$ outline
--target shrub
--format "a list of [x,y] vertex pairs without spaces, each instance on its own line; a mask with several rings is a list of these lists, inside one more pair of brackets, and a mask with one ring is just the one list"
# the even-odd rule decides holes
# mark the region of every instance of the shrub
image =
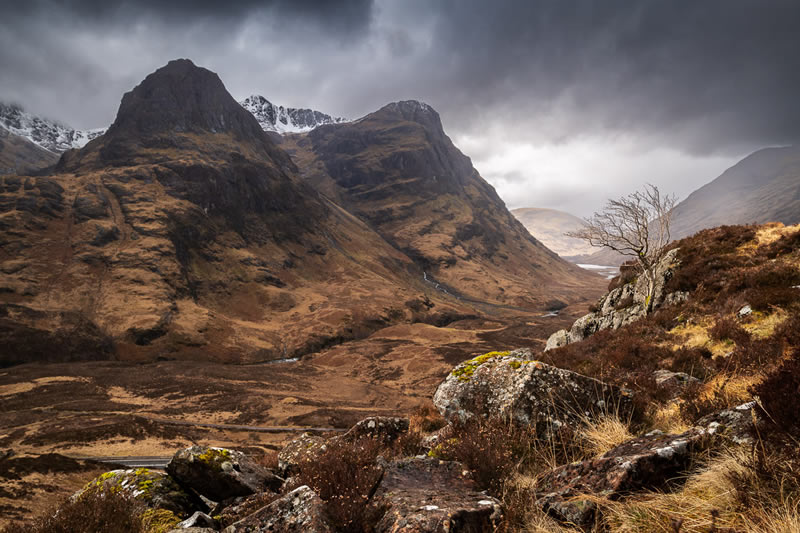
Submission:
[[609,292],[617,288],[625,285],[629,283],[634,282],[639,274],[641,269],[636,261],[629,261],[620,265],[620,273],[617,277],[612,278],[608,286],[608,290]]
[[800,438],[800,420],[797,415],[800,411],[800,349],[795,349],[790,356],[777,368],[768,374],[762,382],[751,389],[752,393],[759,398],[761,414],[769,431],[775,433],[781,433],[794,438]]
[[749,333],[741,327],[737,321],[729,317],[724,317],[717,320],[714,326],[709,329],[709,336],[713,339],[719,341],[731,340],[738,345],[745,345],[751,341],[751,337]]
[[369,438],[363,438],[354,442],[336,441],[328,441],[325,451],[301,464],[297,478],[298,486],[307,485],[315,491],[325,503],[325,510],[338,530],[350,532],[370,531],[373,525],[373,518],[366,513],[368,502],[382,475],[382,470],[376,463],[376,459],[383,449],[379,441]]
[[88,492],[74,500],[68,499],[46,515],[23,526],[18,524],[11,525],[3,529],[4,533],[94,533],[98,532],[111,533],[144,533],[143,516],[146,510],[142,504],[133,498],[120,493]]

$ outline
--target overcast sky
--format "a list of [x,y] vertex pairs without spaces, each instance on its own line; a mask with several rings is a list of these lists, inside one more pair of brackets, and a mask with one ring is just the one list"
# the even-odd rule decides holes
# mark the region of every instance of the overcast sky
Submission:
[[610,196],[619,196],[650,182],[683,197],[759,147],[797,143],[800,131],[800,2],[793,0],[659,0],[536,1],[432,0],[271,1],[157,0],[117,2],[113,0],[0,0],[0,101],[19,103],[29,110],[83,129],[112,123],[122,94],[172,58],[185,57],[217,73],[237,100],[256,92],[281,105],[311,107],[331,114],[356,118],[398,99],[420,99],[440,112],[446,131],[510,207],[553,207],[586,217]]

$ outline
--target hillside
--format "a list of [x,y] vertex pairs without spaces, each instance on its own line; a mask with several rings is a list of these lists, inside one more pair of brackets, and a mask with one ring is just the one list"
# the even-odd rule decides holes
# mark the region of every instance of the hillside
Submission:
[[[152,512],[171,525],[199,511],[213,531],[245,532],[263,523],[278,531],[300,521],[323,531],[389,531],[413,525],[416,531],[440,531],[443,523],[452,531],[628,532],[797,531],[796,503],[800,497],[797,452],[800,373],[800,268],[800,226],[769,225],[716,227],[679,241],[658,266],[659,285],[652,314],[592,332],[554,349],[493,350],[464,360],[439,377],[432,404],[388,410],[382,404],[362,407],[343,432],[293,436],[266,452],[260,437],[230,434],[224,449],[196,424],[160,425],[157,419],[118,416],[113,424],[85,428],[98,436],[116,435],[117,442],[146,434],[151,448],[157,439],[171,438],[174,448],[164,459],[166,474],[143,468],[100,473],[100,464],[33,452],[70,435],[63,415],[55,431],[27,425],[3,441],[28,452],[25,456],[0,456],[0,507],[15,519],[26,517],[20,506],[88,486],[91,490],[65,501],[53,520],[60,525],[106,519],[119,524],[121,510],[153,532]],[[0,388],[17,413],[34,403],[62,397],[67,387],[88,391],[100,386],[71,375],[45,374],[46,364],[22,369],[31,382],[5,384],[9,376],[0,376]],[[131,374],[113,376],[108,398],[93,392],[104,408],[148,404],[153,397],[152,378]],[[637,273],[624,271],[588,317],[626,315],[637,304]],[[250,367],[260,378],[224,368],[226,395],[239,394],[233,383],[266,378],[264,367]],[[260,395],[256,388],[235,400],[241,408]],[[34,490],[43,478],[60,482],[46,493]],[[141,506],[128,509],[126,493]],[[220,504],[185,496],[197,493]],[[181,378],[196,379],[194,367]],[[329,387],[330,379],[315,386]]]
[[286,135],[281,145],[291,154],[304,179],[320,191],[368,223],[390,243],[407,255],[432,279],[460,298],[519,308],[542,306],[557,293],[569,299],[578,292],[588,277],[576,267],[562,260],[531,236],[509,212],[494,190],[473,168],[470,160],[455,147],[445,133],[438,114],[428,105],[415,101],[395,102],[352,123],[323,125],[306,134]]
[[36,145],[24,138],[14,134],[0,127],[0,174],[13,174],[29,172],[54,164],[59,160],[57,155]]
[[672,232],[675,238],[685,237],[702,229],[723,225],[774,222],[793,224],[800,222],[800,147],[764,148],[746,157],[714,180],[695,191],[676,206],[673,219]]
[[563,235],[567,232],[573,231],[581,227],[583,222],[580,218],[565,212],[553,209],[541,208],[518,208],[510,211],[525,227],[529,232],[533,236],[547,247],[562,257],[574,256],[594,253],[595,249],[580,239],[571,238]]

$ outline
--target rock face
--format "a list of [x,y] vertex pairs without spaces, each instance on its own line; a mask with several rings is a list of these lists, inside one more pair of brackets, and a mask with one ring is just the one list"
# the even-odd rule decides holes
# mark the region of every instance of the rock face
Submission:
[[578,342],[600,330],[620,328],[645,316],[649,309],[654,309],[666,303],[671,304],[685,300],[685,293],[665,294],[664,287],[666,283],[673,276],[678,248],[668,252],[657,265],[654,271],[655,284],[652,302],[648,298],[648,282],[643,275],[634,281],[612,290],[599,300],[597,304],[598,310],[582,317],[575,321],[569,330],[560,330],[552,334],[548,339],[545,352],[571,343]]
[[333,531],[323,509],[323,503],[320,499],[309,487],[304,485],[296,489],[242,520],[231,525],[224,529],[224,533],[262,533],[273,532],[296,533],[327,533]]
[[434,397],[434,404],[443,416],[450,421],[464,420],[474,416],[509,416],[519,424],[534,425],[541,434],[545,434],[566,424],[579,425],[584,419],[600,413],[618,412],[623,418],[630,408],[632,399],[629,392],[576,373],[558,368],[533,360],[530,350],[523,349],[512,352],[491,352],[460,364],[452,371],[438,388]]
[[240,496],[246,496],[267,490],[277,493],[284,481],[257,464],[240,452],[221,448],[194,446],[177,452],[167,466],[167,472],[182,485],[191,487],[200,494],[214,501],[219,501]]
[[700,428],[694,428],[680,435],[666,435],[660,432],[653,432],[643,437],[626,442],[604,454],[600,458],[566,465],[555,469],[539,483],[537,504],[549,513],[561,520],[587,529],[593,524],[597,507],[592,501],[578,498],[582,493],[612,499],[628,491],[644,488],[658,487],[679,474],[689,465],[692,455],[709,442],[709,432]]
[[383,479],[370,505],[381,513],[385,513],[375,529],[379,533],[403,532],[408,533],[460,532],[479,533],[494,531],[502,517],[499,501],[477,491],[471,479],[464,475],[465,469],[460,463],[426,458],[414,458],[395,461],[386,465]]

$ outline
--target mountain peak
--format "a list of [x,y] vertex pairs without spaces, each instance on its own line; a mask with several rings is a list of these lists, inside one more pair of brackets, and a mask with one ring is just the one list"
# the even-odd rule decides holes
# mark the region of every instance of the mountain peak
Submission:
[[286,107],[274,104],[261,95],[252,95],[238,103],[255,116],[264,131],[269,131],[279,133],[300,133],[309,131],[321,125],[348,122],[350,120],[340,117],[336,117],[311,109]]
[[126,135],[145,135],[169,132],[191,132],[232,133],[238,138],[262,137],[263,133],[256,120],[239,105],[228,92],[217,74],[196,65],[188,59],[176,59],[147,76],[139,85],[124,95],[115,121],[109,129],[108,135],[112,136],[122,132]]
[[408,121],[414,122],[443,131],[443,129],[439,115],[431,106],[423,102],[415,100],[407,100],[389,103],[375,113],[381,115],[388,115],[401,118]]

